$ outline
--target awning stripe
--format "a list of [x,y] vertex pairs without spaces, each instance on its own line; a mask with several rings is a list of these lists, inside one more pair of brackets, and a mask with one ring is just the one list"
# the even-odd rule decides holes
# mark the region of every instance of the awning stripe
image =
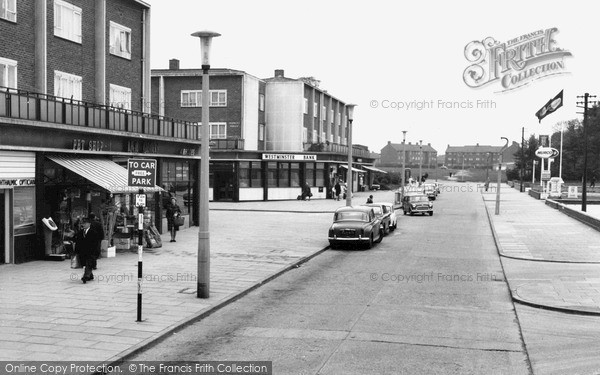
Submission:
[[[354,168],[355,167],[352,167],[352,171],[355,172],[362,173],[366,173],[366,171]],[[340,167],[345,168],[347,169],[347,165],[340,165]]]
[[[122,167],[111,160],[105,159],[82,158],[77,156],[57,155],[49,155],[47,158],[79,175],[106,190],[114,194],[119,193],[137,193],[140,187],[134,187],[128,186],[127,169]],[[144,193],[163,191],[163,189],[156,185],[152,188],[144,188]]]
[[363,168],[371,171],[376,172],[387,174],[387,172],[376,168],[375,167],[365,166],[363,164]]

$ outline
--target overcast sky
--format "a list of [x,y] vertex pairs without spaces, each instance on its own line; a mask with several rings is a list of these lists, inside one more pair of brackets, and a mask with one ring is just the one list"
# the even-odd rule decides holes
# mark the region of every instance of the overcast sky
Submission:
[[[284,69],[287,77],[313,76],[321,81],[321,88],[344,101],[357,104],[354,123],[354,141],[368,146],[371,151],[379,152],[389,142],[402,143],[402,130],[407,130],[407,141],[429,143],[442,155],[448,144],[454,146],[471,144],[502,145],[501,136],[520,143],[521,128],[525,126],[525,134],[547,134],[558,122],[581,117],[576,106],[577,96],[585,93],[600,94],[598,30],[594,30],[600,5],[596,2],[547,0],[541,1],[350,1],[305,0],[296,2],[276,0],[203,1],[193,0],[148,0],[152,8],[151,52],[153,69],[168,69],[168,60],[174,58],[181,60],[181,68],[197,68],[201,65],[199,40],[189,35],[195,31],[208,29],[223,34],[213,41],[211,67],[238,69],[261,78],[272,77],[274,69]],[[503,44],[523,35],[555,27],[559,31],[553,34],[554,46],[572,53],[572,57],[564,58],[564,73],[536,80],[521,88],[506,91],[498,81],[475,89],[464,84],[463,73],[472,63],[465,58],[465,47],[471,42],[491,37]],[[564,106],[538,123],[535,114],[545,103],[564,88]],[[428,103],[421,110],[388,108],[399,102]],[[471,108],[446,108],[454,103]],[[489,104],[487,108],[477,108],[478,101]]]

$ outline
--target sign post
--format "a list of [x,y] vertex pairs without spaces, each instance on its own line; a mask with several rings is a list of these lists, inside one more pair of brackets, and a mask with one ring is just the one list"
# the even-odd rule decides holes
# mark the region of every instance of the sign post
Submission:
[[156,167],[157,163],[155,159],[128,159],[128,186],[135,187],[139,187],[139,194],[136,194],[136,206],[138,206],[138,274],[137,313],[137,322],[142,322],[142,291],[143,269],[143,248],[144,226],[144,208],[146,204],[146,196],[144,192],[144,187],[154,187],[156,183]]

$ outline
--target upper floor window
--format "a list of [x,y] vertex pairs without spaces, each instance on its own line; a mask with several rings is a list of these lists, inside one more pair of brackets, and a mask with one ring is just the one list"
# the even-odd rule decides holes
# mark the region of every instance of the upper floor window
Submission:
[[110,53],[124,58],[131,59],[131,29],[111,21],[110,24]]
[[260,124],[259,127],[259,136],[258,140],[260,141],[264,141],[265,135],[265,126],[264,124]]
[[12,88],[17,89],[17,61],[12,60],[8,59],[0,58],[0,86]]
[[58,97],[76,100],[82,100],[82,77],[59,71],[54,71],[54,95]]
[[264,111],[265,109],[265,96],[264,94],[260,94],[259,97],[259,109],[260,111]]
[[210,139],[226,139],[227,137],[227,132],[226,134],[227,127],[226,123],[210,123]]
[[316,103],[313,103],[313,116],[316,118],[318,115],[318,103],[314,102]]
[[304,114],[308,114],[308,98],[304,98],[304,103],[303,112]]
[[110,84],[110,89],[109,95],[110,105],[114,107],[126,109],[131,109],[131,95],[132,91],[131,88],[124,87],[112,84]]
[[[181,90],[181,107],[202,107],[202,90]],[[227,90],[210,90],[210,106],[227,106]]]
[[2,18],[11,21],[16,22],[17,11],[16,4],[16,0],[0,0],[0,18]]
[[54,0],[54,35],[79,43],[82,42],[82,9],[62,0]]

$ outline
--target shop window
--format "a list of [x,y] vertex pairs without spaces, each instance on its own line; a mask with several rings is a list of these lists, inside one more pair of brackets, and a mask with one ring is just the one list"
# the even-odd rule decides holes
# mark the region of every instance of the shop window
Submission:
[[78,100],[82,100],[82,77],[59,71],[54,71],[54,95],[62,98]]
[[193,203],[193,182],[190,176],[190,169],[189,162],[185,161],[178,161],[176,162],[164,162],[162,169],[162,186],[169,194],[166,195],[163,204],[167,203],[170,196],[176,197],[183,214],[189,214],[191,206]]
[[82,43],[82,28],[81,24],[82,16],[82,9],[62,0],[54,0],[54,35],[60,37],[79,43]]
[[251,186],[254,187],[263,187],[262,173],[262,169],[261,162],[252,162],[251,165],[250,178],[251,176]]
[[13,217],[14,235],[20,235],[33,234],[36,232],[35,217],[35,187],[31,186],[32,187],[19,187],[14,189],[13,202]]
[[131,59],[131,29],[111,21],[110,24],[110,53],[124,58]]
[[278,173],[277,164],[279,163],[273,162],[269,162],[268,164],[267,177],[268,183],[268,187],[276,187],[279,185],[277,184],[278,178]]
[[17,89],[17,66],[18,65],[17,61],[12,60],[3,58],[0,58],[0,86],[5,87]]
[[0,0],[0,18],[2,18],[11,21],[16,22],[17,11],[16,4],[16,0]]
[[327,173],[324,163],[317,163],[316,166],[316,173],[315,186],[325,186],[325,181]]
[[306,163],[305,166],[305,180],[309,185],[313,186],[317,186],[315,183],[315,164],[313,163]]
[[251,186],[250,179],[250,163],[248,162],[240,162],[239,165],[239,184],[240,188],[250,187]]
[[110,84],[109,95],[110,105],[114,107],[126,109],[131,109],[131,95],[132,91],[131,88],[124,87],[112,84]]
[[300,164],[298,163],[290,163],[290,186],[293,187],[299,187],[300,185]]
[[278,163],[278,186],[281,187],[290,187],[290,163]]

